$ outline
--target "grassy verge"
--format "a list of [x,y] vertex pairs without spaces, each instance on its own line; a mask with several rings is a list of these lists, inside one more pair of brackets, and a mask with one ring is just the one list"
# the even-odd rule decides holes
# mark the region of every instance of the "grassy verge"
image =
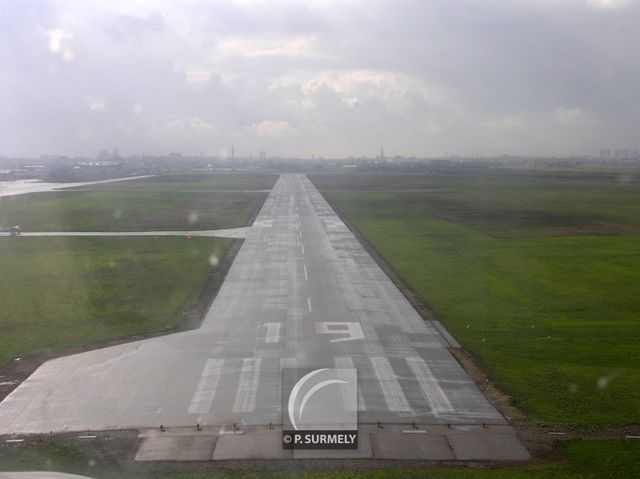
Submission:
[[[13,358],[44,354],[54,354],[133,335],[166,330],[180,324],[199,296],[212,270],[231,244],[231,240],[214,238],[127,237],[117,238],[36,238],[3,236],[0,242],[0,368]],[[169,190],[177,183],[167,180],[167,191],[71,191],[8,197],[0,199],[0,225],[20,224],[25,231],[101,231],[214,229],[246,226],[266,197],[266,193],[236,193]],[[240,184],[250,184],[251,177],[244,175]],[[254,174],[254,181],[265,181]]]
[[[428,197],[422,192],[330,192],[326,195],[440,316],[457,339],[487,367],[506,391],[537,421],[589,425],[616,425],[640,422],[640,367],[636,359],[640,354],[640,241],[627,234],[586,234],[578,217],[573,230],[559,236],[547,220],[574,200],[579,181],[568,192],[551,182],[508,183],[504,178],[487,178],[470,184],[468,177],[447,178],[441,187],[432,182]],[[636,204],[624,204],[624,216],[615,206],[620,199],[613,195],[604,198],[597,211],[600,228],[637,228],[638,219],[626,215]],[[526,204],[540,212],[535,220],[496,215],[508,205]],[[592,195],[619,188],[606,180]],[[502,235],[488,235],[499,223],[502,228]],[[624,195],[640,197],[636,188],[624,191]],[[545,206],[547,196],[552,194],[560,199]],[[585,185],[583,196],[590,195]],[[485,195],[485,202],[475,201]]]
[[245,193],[162,191],[69,191],[0,198],[0,225],[21,225],[24,231],[112,231],[218,229],[245,226],[256,210],[266,198],[267,193]]
[[92,189],[104,191],[144,191],[211,190],[270,190],[278,179],[278,174],[242,172],[218,172],[214,173],[202,172],[204,173],[164,175],[136,180],[108,183],[92,186]]
[[225,239],[144,238],[0,238],[0,331],[0,367],[12,358],[45,353],[54,353],[85,346],[107,340],[153,331],[161,331],[177,325],[199,295],[211,269],[210,258],[220,258],[232,241]]
[[[262,472],[250,470],[216,468],[206,471],[203,464],[182,466],[182,470],[199,469],[199,472],[169,472],[160,465],[152,468],[144,464],[138,464],[111,457],[107,454],[84,453],[71,443],[56,442],[16,445],[0,445],[0,471],[47,470],[87,475],[99,479],[123,478],[132,479],[154,478],[162,479],[270,479],[289,477],[304,479],[371,479],[386,478],[409,479],[613,479],[627,479],[640,475],[640,443],[628,441],[617,440],[613,441],[577,441],[564,444],[558,451],[559,458],[552,462],[523,466],[511,466],[474,468],[468,467],[410,469],[406,468],[313,470],[309,471],[297,470],[293,467],[285,471]],[[175,471],[181,468],[177,465],[169,466]]]

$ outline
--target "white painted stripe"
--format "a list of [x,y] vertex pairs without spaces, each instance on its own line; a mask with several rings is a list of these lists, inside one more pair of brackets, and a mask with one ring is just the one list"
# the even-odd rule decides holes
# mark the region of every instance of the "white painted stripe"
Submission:
[[24,442],[24,439],[8,439],[4,441],[7,443],[20,443]]
[[281,357],[280,360],[280,366],[281,370],[285,368],[295,368],[296,366],[296,358],[294,357]]
[[[352,358],[348,357],[335,357],[334,360],[336,368],[341,369],[355,369],[354,364]],[[366,407],[362,393],[360,387],[358,387],[357,394],[357,407],[359,411],[366,411]],[[347,396],[351,390],[350,388],[341,388],[343,395],[343,399],[345,404],[353,404],[355,401],[349,396]]]
[[188,410],[188,414],[204,414],[208,412],[215,395],[215,393],[224,364],[224,359],[208,359],[202,371],[200,380],[198,384]]
[[300,244],[301,248],[301,254],[303,255],[305,254],[304,245],[303,243]]
[[308,272],[306,264],[304,265],[303,266],[304,272],[304,276],[305,280],[308,280]]
[[389,410],[399,412],[407,412],[412,410],[405,396],[401,386],[387,358],[385,357],[372,357],[371,360],[376,375],[380,385]]
[[279,342],[280,338],[280,332],[281,322],[271,322],[263,324],[267,329],[265,339],[265,343],[275,343]]
[[308,311],[311,312],[312,312],[311,299],[310,297],[307,297],[307,301]]
[[417,379],[421,387],[424,394],[428,401],[433,412],[437,414],[440,413],[453,411],[453,408],[446,394],[439,384],[433,373],[424,360],[420,357],[408,357],[406,360],[411,370]]
[[255,403],[261,364],[261,358],[244,358],[240,374],[239,383],[236,395],[233,409],[233,413],[243,413],[252,412],[255,408]]

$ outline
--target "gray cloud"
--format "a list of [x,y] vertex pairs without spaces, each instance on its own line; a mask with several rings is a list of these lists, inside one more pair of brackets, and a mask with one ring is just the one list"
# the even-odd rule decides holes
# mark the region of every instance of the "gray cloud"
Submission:
[[557,154],[594,153],[601,147],[637,147],[636,132],[640,123],[640,58],[634,53],[640,41],[640,3],[636,1],[597,0],[462,0],[455,2],[444,0],[249,1],[187,2],[73,2],[69,0],[25,2],[0,1],[0,119],[0,155],[91,154],[102,148],[117,148],[126,153],[179,151],[217,153],[233,144],[240,153],[254,153],[265,148],[270,154],[341,156],[375,154],[383,141],[389,153],[433,155],[449,152],[464,154]]

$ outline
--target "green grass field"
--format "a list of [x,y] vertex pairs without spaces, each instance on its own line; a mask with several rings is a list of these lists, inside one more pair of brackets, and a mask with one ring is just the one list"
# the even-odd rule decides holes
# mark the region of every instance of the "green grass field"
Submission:
[[490,372],[519,405],[537,422],[568,423],[583,425],[614,425],[640,423],[640,240],[634,233],[640,229],[640,191],[638,183],[622,183],[609,177],[593,178],[540,175],[511,175],[486,172],[475,175],[454,173],[408,177],[415,190],[398,188],[401,179],[379,175],[312,175],[312,180],[327,192],[329,199],[442,318],[448,329]]
[[211,269],[209,258],[222,256],[232,240],[213,238],[196,238],[189,240],[181,238],[10,238],[0,238],[0,330],[0,367],[13,358],[45,353],[55,353],[98,343],[105,340],[153,331],[161,331],[179,324],[202,290]]
[[[0,368],[13,358],[46,353],[58,353],[132,335],[166,330],[179,324],[195,302],[216,262],[227,250],[232,240],[213,238],[143,237],[133,238],[33,238],[4,236],[0,241]],[[218,229],[246,226],[267,196],[260,192],[171,191],[169,186],[177,184],[169,177],[164,191],[86,191],[56,192],[1,198],[0,203],[0,225],[20,224],[25,231],[97,231]],[[235,185],[267,184],[260,176],[234,176]],[[151,179],[159,184],[162,177]]]
[[552,461],[538,464],[484,468],[446,468],[404,469],[396,468],[374,469],[345,469],[310,471],[292,469],[287,471],[264,472],[244,469],[214,469],[204,472],[167,473],[151,468],[144,464],[135,464],[100,453],[84,453],[71,443],[60,442],[13,445],[0,444],[0,471],[43,470],[47,470],[88,475],[97,479],[145,479],[149,478],[164,479],[273,479],[287,477],[301,479],[532,479],[628,479],[640,476],[640,442],[618,440],[600,441],[575,441],[563,444],[555,454],[559,457]]
[[216,229],[244,226],[266,198],[267,193],[247,193],[164,191],[97,191],[57,192],[0,198],[0,226],[20,225],[24,231],[118,231]]

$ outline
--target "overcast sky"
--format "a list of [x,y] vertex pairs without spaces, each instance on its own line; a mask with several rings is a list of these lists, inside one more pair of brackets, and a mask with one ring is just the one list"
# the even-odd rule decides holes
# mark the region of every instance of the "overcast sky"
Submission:
[[345,157],[377,154],[382,143],[388,155],[491,155],[507,153],[544,155],[597,154],[600,148],[639,148],[640,139],[640,2],[617,0],[308,0],[82,1],[0,0],[0,155],[39,155],[43,153],[94,156],[100,148],[117,149],[125,155],[147,153],[223,154],[233,144],[242,156],[265,150],[268,155]]

